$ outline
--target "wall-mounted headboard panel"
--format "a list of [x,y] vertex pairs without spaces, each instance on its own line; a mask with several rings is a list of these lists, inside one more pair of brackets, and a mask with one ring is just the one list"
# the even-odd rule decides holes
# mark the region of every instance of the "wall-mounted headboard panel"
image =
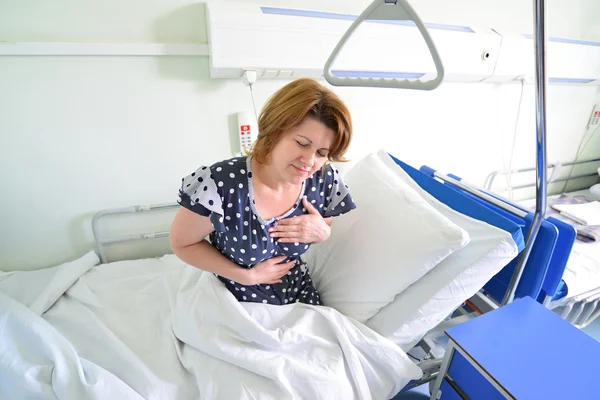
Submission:
[[[303,76],[322,78],[325,62],[340,39],[357,16],[353,15],[320,11],[316,9],[298,9],[266,7],[256,3],[227,1],[207,3],[207,22],[210,47],[210,68],[212,78],[240,78],[244,70],[256,70],[259,78],[295,78]],[[511,82],[523,77],[533,80],[535,68],[534,59],[534,44],[531,36],[499,32],[494,27],[482,28],[428,23],[424,22],[440,54],[445,70],[445,82]],[[339,76],[388,77],[429,80],[436,76],[435,67],[426,45],[414,23],[405,21],[372,21],[362,25],[344,49],[333,68],[334,74]],[[600,43],[551,37],[548,41],[548,75],[551,84],[565,84],[600,85]]]

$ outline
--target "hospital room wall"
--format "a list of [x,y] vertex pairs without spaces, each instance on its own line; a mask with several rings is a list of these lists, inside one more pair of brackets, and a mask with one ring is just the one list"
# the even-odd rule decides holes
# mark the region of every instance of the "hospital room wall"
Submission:
[[[210,80],[207,57],[2,57],[0,63],[0,154],[3,170],[1,176],[0,270],[35,269],[70,260],[92,248],[91,215],[101,209],[139,204],[174,202],[181,177],[198,166],[231,156],[234,142],[234,112],[252,109],[249,91],[239,80]],[[387,90],[335,88],[352,110],[356,133],[349,155],[354,162],[368,152],[384,148],[415,166],[426,164],[458,174],[480,184],[487,173],[508,163],[521,89],[520,84],[468,84],[448,83],[430,93]],[[102,2],[57,0],[46,2],[0,2],[0,41],[156,42],[205,43],[204,6],[196,2],[164,0],[123,2],[115,0]],[[594,102],[600,101],[595,87],[549,86],[549,159],[572,160]],[[500,27],[517,32],[531,31],[531,7],[518,0],[493,2],[461,1],[461,7],[450,7],[447,1],[413,2],[425,21]],[[589,10],[599,11],[593,0],[567,2],[549,1],[549,31],[555,36],[600,40]],[[513,166],[532,165],[535,121],[533,85],[525,85]],[[254,88],[257,108],[286,81],[259,81]],[[368,2],[329,1],[318,8],[338,12],[359,12]],[[285,7],[311,7],[306,1],[270,1],[260,3]],[[598,152],[600,145],[597,137],[587,148]]]

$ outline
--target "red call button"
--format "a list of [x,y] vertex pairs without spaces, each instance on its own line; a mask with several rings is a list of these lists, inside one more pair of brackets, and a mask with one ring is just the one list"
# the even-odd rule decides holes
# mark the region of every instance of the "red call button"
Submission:
[[241,130],[244,131],[248,131],[250,130],[250,126],[248,125],[241,125]]

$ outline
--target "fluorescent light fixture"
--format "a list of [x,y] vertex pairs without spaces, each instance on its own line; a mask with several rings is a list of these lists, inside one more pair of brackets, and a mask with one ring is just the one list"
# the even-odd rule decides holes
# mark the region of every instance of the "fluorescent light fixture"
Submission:
[[595,81],[597,79],[592,79],[572,78],[549,78],[549,82],[552,83],[557,83],[578,84],[585,84],[590,83]]
[[[565,38],[549,37],[547,41],[554,42],[572,44],[577,44],[591,46],[600,47],[600,42],[591,41],[574,39]],[[529,34],[523,34],[523,36],[529,39],[533,39],[533,35]]]
[[339,77],[358,78],[367,78],[408,79],[419,79],[425,75],[424,73],[400,72],[374,71],[361,71],[339,70],[333,70],[332,74]]
[[[265,14],[281,15],[301,17],[319,18],[326,19],[341,20],[354,21],[358,16],[349,14],[335,13],[296,9],[268,7],[261,7],[261,11]],[[446,30],[473,33],[475,32],[471,28],[464,26],[458,26],[442,24],[428,23],[424,23],[425,27],[430,29]],[[370,22],[406,26],[416,26],[413,21],[401,20],[375,20],[367,19],[366,21]]]

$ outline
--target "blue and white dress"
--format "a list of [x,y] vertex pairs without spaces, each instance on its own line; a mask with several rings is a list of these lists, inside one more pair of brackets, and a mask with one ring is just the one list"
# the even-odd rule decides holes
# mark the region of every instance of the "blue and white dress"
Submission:
[[287,255],[287,261],[296,260],[296,264],[282,279],[283,283],[246,286],[222,277],[218,277],[239,301],[256,302],[280,305],[296,302],[321,305],[318,292],[314,287],[307,268],[300,256],[308,250],[310,243],[279,243],[269,236],[268,230],[274,223],[285,218],[290,218],[308,213],[301,203],[304,195],[321,214],[324,218],[337,216],[356,208],[351,196],[338,171],[328,165],[304,181],[298,198],[293,206],[281,216],[265,220],[259,214],[255,206],[252,180],[251,161],[249,157],[238,157],[216,163],[211,166],[202,166],[182,180],[178,204],[198,214],[209,217],[214,228],[209,237],[211,244],[227,257],[242,267],[249,268],[267,259],[281,255]]

